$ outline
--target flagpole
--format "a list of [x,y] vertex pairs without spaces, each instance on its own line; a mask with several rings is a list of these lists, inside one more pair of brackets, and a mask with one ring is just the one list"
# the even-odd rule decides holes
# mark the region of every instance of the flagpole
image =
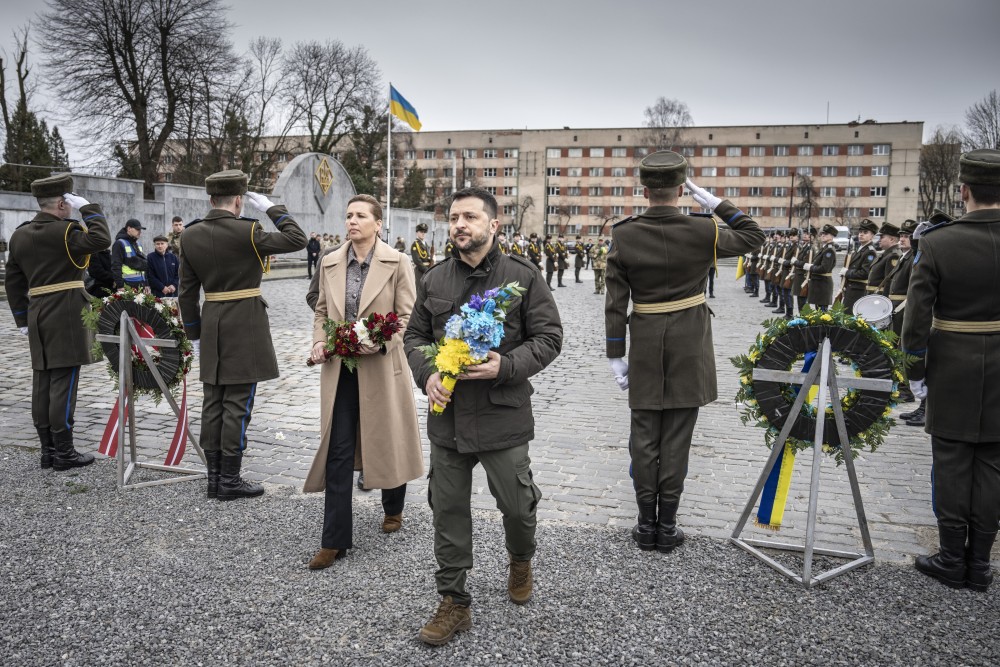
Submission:
[[391,194],[392,172],[391,167],[392,151],[391,136],[392,100],[391,96],[392,84],[389,82],[390,89],[389,94],[389,105],[387,109],[387,182],[385,239],[388,243],[391,225]]

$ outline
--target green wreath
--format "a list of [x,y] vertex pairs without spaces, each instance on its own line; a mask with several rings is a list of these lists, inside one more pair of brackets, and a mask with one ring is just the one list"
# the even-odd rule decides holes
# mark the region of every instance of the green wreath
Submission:
[[[806,307],[797,319],[770,319],[762,323],[765,328],[746,354],[730,358],[740,375],[740,387],[735,400],[744,405],[740,421],[765,429],[765,444],[770,449],[787,419],[800,386],[754,379],[754,369],[761,368],[789,371],[808,362],[824,338],[830,339],[834,357],[847,361],[856,376],[892,380],[892,392],[850,389],[843,394],[841,400],[850,445],[855,456],[863,450],[876,451],[895,422],[890,416],[899,396],[898,383],[903,381],[905,368],[914,360],[896,347],[897,336],[892,331],[880,331],[862,318],[849,315],[839,303],[826,312]],[[812,447],[817,417],[816,407],[806,400],[788,437],[789,446],[796,452]],[[831,404],[826,406],[824,417],[825,421],[823,451],[841,463],[843,454]]]

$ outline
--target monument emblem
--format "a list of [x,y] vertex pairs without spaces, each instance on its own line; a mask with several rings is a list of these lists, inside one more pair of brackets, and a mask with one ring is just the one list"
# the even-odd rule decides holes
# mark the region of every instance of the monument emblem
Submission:
[[324,196],[327,194],[333,182],[334,177],[328,161],[326,157],[322,157],[321,161],[315,171],[315,177],[318,184]]

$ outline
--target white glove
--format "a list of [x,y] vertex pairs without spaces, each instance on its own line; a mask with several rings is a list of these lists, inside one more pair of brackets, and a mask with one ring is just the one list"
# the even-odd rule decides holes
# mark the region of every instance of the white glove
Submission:
[[200,357],[200,339],[197,339],[192,341],[194,355]]
[[807,263],[803,265],[803,269],[806,271],[810,271],[811,270],[813,265],[811,263]]
[[78,195],[71,193],[65,193],[63,196],[64,200],[73,208],[78,210],[90,203],[84,198]]
[[249,199],[253,206],[259,210],[266,213],[267,210],[275,205],[272,201],[262,194],[251,192],[247,192],[245,196]]
[[923,400],[927,397],[928,389],[925,380],[910,380],[909,383],[910,389],[916,399]]
[[713,210],[720,204],[722,200],[704,189],[696,185],[688,178],[685,182],[686,185],[691,192],[692,196],[701,207],[706,209]]
[[629,366],[627,360],[624,358],[609,358],[608,361],[616,382],[623,391],[628,388],[628,370]]
[[617,383],[619,387],[623,392],[629,388],[629,380],[627,375],[620,377],[616,377],[615,379],[616,385]]
[[28,335],[29,332],[28,327],[24,326],[26,327],[19,327],[19,332],[23,335]]

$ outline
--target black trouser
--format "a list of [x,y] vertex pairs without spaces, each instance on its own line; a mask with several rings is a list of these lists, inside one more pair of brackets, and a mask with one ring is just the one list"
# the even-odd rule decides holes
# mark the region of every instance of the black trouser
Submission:
[[557,271],[557,277],[558,285],[563,285],[563,283],[564,267],[560,267]]
[[36,428],[48,428],[54,433],[69,431],[73,429],[80,366],[33,371],[32,403],[31,408],[33,422]]
[[708,278],[707,289],[709,295],[714,295],[714,287],[715,277],[716,271],[714,266],[709,268],[708,274]]
[[[326,482],[323,529],[321,547],[333,549],[352,549],[353,520],[352,513],[353,474],[360,415],[359,387],[357,374],[349,371],[342,364],[333,411],[331,433],[326,462]],[[404,506],[406,487],[405,483],[399,487],[382,490],[382,505],[386,515],[401,514]]]
[[554,269],[546,268],[546,282],[549,287],[551,287],[551,282],[554,271]]
[[314,269],[318,263],[318,256],[314,256],[310,255],[307,260],[307,276],[311,279]]
[[251,421],[256,387],[256,383],[224,385],[218,385],[203,383],[204,396],[200,438],[201,447],[205,452],[221,451],[223,456],[235,456],[240,454],[246,447],[248,429]]
[[996,533],[1000,522],[1000,442],[970,443],[932,435],[933,477],[933,498],[934,510],[940,525],[957,528],[967,526],[983,532]]
[[583,267],[581,266],[575,266],[575,279],[577,282],[581,282],[580,279],[580,274]]

